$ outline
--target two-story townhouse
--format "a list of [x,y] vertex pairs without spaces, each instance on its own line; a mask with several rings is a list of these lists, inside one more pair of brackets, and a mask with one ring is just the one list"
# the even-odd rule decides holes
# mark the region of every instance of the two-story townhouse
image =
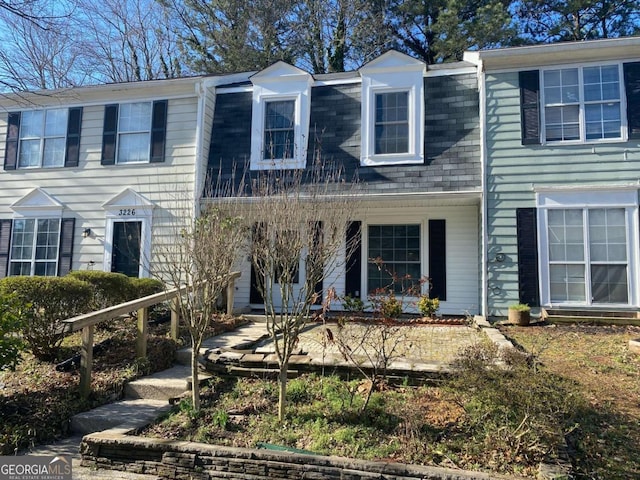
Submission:
[[[234,172],[244,172],[252,178],[267,169],[308,169],[318,160],[342,167],[346,181],[358,177],[361,201],[345,234],[360,236],[360,245],[345,272],[328,280],[339,295],[348,294],[366,301],[368,293],[390,282],[371,260],[381,256],[389,271],[418,278],[424,274],[432,280],[431,296],[441,299],[441,312],[445,314],[478,313],[480,305],[480,213],[482,193],[480,153],[479,104],[476,66],[465,62],[426,67],[422,62],[391,50],[354,72],[313,75],[281,61],[253,75],[247,81],[217,86],[208,167],[211,178],[229,179]],[[235,307],[260,307],[261,300],[254,287],[250,262],[246,260],[241,264],[242,277],[236,285]],[[205,195],[203,203],[217,202],[215,198]]]
[[0,160],[4,163],[0,173],[0,277],[8,275],[63,275],[69,271],[90,269],[119,272],[132,276],[148,277],[156,266],[157,247],[169,241],[170,227],[181,219],[193,217],[205,172],[215,97],[215,85],[222,77],[196,77],[190,78],[94,86],[53,91],[8,94],[0,96]]
[[485,188],[484,309],[489,316],[505,316],[508,305],[519,301],[551,310],[596,311],[633,311],[640,307],[640,237],[638,199],[640,184],[640,37],[625,38],[468,52],[464,59],[476,64],[482,73],[480,80]]

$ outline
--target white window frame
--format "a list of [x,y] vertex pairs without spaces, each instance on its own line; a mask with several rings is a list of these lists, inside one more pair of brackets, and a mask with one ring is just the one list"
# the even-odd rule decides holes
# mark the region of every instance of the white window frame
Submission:
[[[638,233],[640,226],[638,220],[638,189],[630,187],[614,191],[610,190],[559,190],[540,191],[536,193],[536,199],[538,210],[538,232],[539,254],[540,289],[541,304],[548,307],[599,308],[626,308],[638,306],[640,299],[640,282],[638,281],[640,240]],[[627,253],[628,304],[593,303],[591,295],[590,250],[588,237],[584,238],[585,257],[583,262],[586,266],[585,279],[585,302],[551,302],[550,283],[550,269],[548,231],[548,211],[552,209],[581,209],[584,217],[583,229],[588,229],[586,210],[608,208],[621,208],[625,210]]]
[[[39,215],[41,216],[18,217],[14,217],[12,221],[13,221],[9,254],[9,273],[11,276],[11,267],[13,263],[30,263],[30,271],[28,275],[31,276],[35,275],[36,263],[46,263],[54,265],[54,274],[49,276],[57,276],[60,252],[61,232],[61,219],[58,215],[53,216]],[[58,222],[58,229],[55,260],[39,259],[37,257],[37,252],[38,222],[41,220],[53,220]],[[13,256],[15,225],[15,221],[27,221],[32,219],[34,223],[33,237],[32,244],[32,254],[30,259],[14,259]]]
[[[137,102],[132,102],[120,103],[118,107],[117,132],[116,141],[116,148],[115,163],[121,165],[142,164],[150,162],[151,156],[151,140],[153,116],[153,101],[139,101]],[[130,161],[122,161],[120,157],[120,152],[121,140],[122,136],[143,134],[147,133],[147,151],[146,158],[142,160]],[[138,104],[146,104],[150,106],[147,129],[143,129],[122,131],[121,122],[123,106],[135,105]]]
[[[306,165],[309,132],[311,87],[313,80],[310,74],[283,62],[279,62],[253,76],[251,80],[253,84],[252,97],[251,151],[250,170],[256,170],[304,169]],[[286,101],[295,101],[294,114],[294,141],[292,158],[278,159],[264,158],[265,119],[266,107],[267,102]]]
[[[425,67],[423,63],[399,53],[391,51],[359,69],[362,79],[362,89],[361,112],[362,116],[361,137],[361,157],[360,162],[362,166],[417,164],[424,163],[424,127],[425,123],[424,102],[424,79]],[[408,105],[409,139],[407,152],[390,154],[375,154],[375,120],[376,94],[408,92]]]
[[[623,67],[622,62],[607,62],[607,63],[571,64],[558,65],[541,69],[539,74],[540,84],[540,118],[541,144],[546,145],[563,145],[613,143],[626,142],[628,139],[627,118],[626,105],[627,107]],[[585,103],[584,96],[584,77],[583,72],[584,68],[593,67],[597,66],[603,67],[610,66],[618,66],[619,90],[620,116],[621,120],[620,132],[620,136],[615,138],[587,139],[586,134],[585,105],[590,103]],[[563,70],[566,69],[578,69],[578,77],[579,99],[578,103],[579,113],[579,139],[571,140],[560,140],[546,141],[546,105],[545,94],[544,73],[550,71]],[[556,106],[568,105],[560,103]]]
[[[21,125],[19,131],[19,145],[16,163],[17,169],[61,168],[64,167],[64,163],[66,154],[66,144],[68,129],[69,108],[49,108],[43,109],[23,111],[21,115]],[[44,165],[45,153],[45,145],[47,139],[64,139],[64,145],[61,164],[51,165]],[[66,120],[64,126],[64,135],[46,135],[46,118],[49,112],[55,111],[66,111]],[[24,166],[20,165],[21,153],[22,153],[23,141],[32,141],[39,140],[39,161],[38,165],[28,166]],[[40,111],[43,114],[40,135],[27,137],[23,136],[23,125],[24,115],[28,113],[35,113]]]

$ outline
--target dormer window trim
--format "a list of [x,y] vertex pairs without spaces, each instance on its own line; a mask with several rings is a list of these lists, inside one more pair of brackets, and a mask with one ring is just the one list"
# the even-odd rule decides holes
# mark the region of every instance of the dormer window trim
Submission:
[[[282,62],[277,63],[253,76],[251,80],[253,84],[253,96],[251,142],[251,153],[250,170],[287,169],[304,169],[306,165],[310,112],[310,105],[311,87],[313,80],[311,75],[297,68]],[[291,149],[292,154],[290,158],[270,158],[267,151],[267,140],[265,136],[267,105],[272,102],[282,102],[294,101],[293,122],[293,145]]]
[[[401,165],[406,164],[420,164],[424,162],[424,81],[425,67],[423,63],[398,52],[390,51],[360,69],[362,80],[362,102],[361,109],[362,117],[361,138],[362,142],[360,162],[362,166]],[[385,129],[376,129],[376,123],[381,124],[380,117],[376,115],[377,103],[381,95],[407,92],[406,121],[408,125],[406,151],[390,153],[376,153],[376,146],[379,142],[378,135]]]

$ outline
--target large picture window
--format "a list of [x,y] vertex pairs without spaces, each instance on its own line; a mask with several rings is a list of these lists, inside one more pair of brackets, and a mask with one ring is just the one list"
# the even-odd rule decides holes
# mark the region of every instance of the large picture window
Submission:
[[[395,293],[400,293],[413,285],[417,285],[421,277],[420,232],[420,224],[410,224],[406,225],[368,225],[368,250],[367,287],[369,294],[379,289],[389,289],[393,285]],[[394,282],[394,276],[403,280]]]
[[545,138],[547,142],[576,141],[592,141],[622,138],[621,87],[619,65],[606,65],[547,70],[543,71],[544,118]]
[[18,168],[59,167],[63,167],[65,163],[65,155],[68,109],[52,109],[50,110],[41,110],[23,111],[21,118],[18,163]]
[[60,235],[60,219],[15,219],[13,223],[9,275],[29,275],[56,276],[58,268],[58,254]]
[[571,208],[548,210],[547,219],[550,303],[623,304],[628,303],[629,297],[628,263],[627,256],[627,230],[624,208]]

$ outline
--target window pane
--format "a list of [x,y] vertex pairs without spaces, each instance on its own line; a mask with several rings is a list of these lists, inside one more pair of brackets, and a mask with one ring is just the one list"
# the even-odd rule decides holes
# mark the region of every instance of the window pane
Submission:
[[552,302],[560,302],[573,301],[580,302],[585,300],[584,266],[580,265],[550,265],[550,293]]
[[294,152],[295,118],[295,101],[291,100],[287,101],[267,102],[265,106],[265,125],[264,132],[263,159],[284,159],[293,158]]
[[405,153],[409,151],[408,92],[392,92],[392,93],[375,94],[375,154],[384,154]]
[[26,111],[21,114],[20,134],[20,138],[28,138],[41,137],[43,133],[43,127],[44,111],[40,110],[34,111]]
[[40,153],[41,139],[35,140],[20,140],[20,149],[18,163],[18,167],[36,167],[40,166]]
[[65,137],[67,129],[67,121],[68,109],[56,109],[54,110],[47,110],[46,113],[45,127],[44,136],[51,137],[59,136]]
[[123,134],[119,135],[118,150],[118,163],[142,162],[149,160],[150,140],[148,133],[137,133],[135,134]]
[[[367,255],[370,260],[380,257],[384,263],[380,265],[370,261],[367,269],[368,277],[367,283],[369,293],[379,288],[393,288],[396,293],[400,293],[414,285],[418,285],[421,274],[419,239],[414,236],[416,233],[419,237],[420,225],[388,225],[380,226],[370,225],[368,229],[368,237],[369,243]],[[398,282],[393,281],[394,275],[398,278]],[[380,249],[379,245],[386,247]]]
[[143,102],[139,103],[121,104],[119,108],[119,117],[118,132],[135,132],[150,131],[151,119],[151,112],[152,106],[150,102]]
[[628,303],[627,267],[619,265],[592,265],[591,269],[592,281],[592,294],[594,303]]
[[52,138],[50,139],[46,139],[44,145],[44,154],[42,166],[45,167],[60,167],[64,166],[64,161],[66,142],[66,138]]

